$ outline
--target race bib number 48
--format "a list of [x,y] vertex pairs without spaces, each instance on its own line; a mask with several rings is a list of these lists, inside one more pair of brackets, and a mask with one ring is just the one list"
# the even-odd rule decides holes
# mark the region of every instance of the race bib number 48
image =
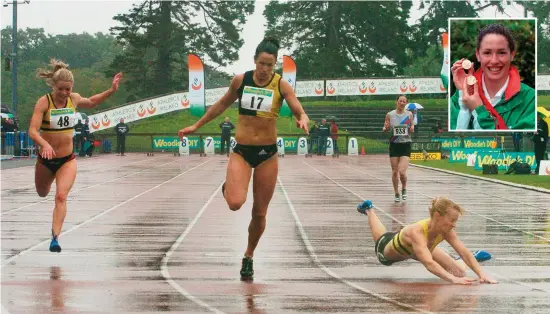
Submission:
[[70,108],[64,108],[60,109],[50,109],[50,129],[63,129],[70,128],[74,127],[75,111]]
[[393,135],[396,136],[404,136],[409,135],[409,127],[406,125],[398,125],[393,128]]
[[269,112],[271,110],[273,99],[273,90],[266,89],[247,86],[245,86],[243,90],[241,101],[241,107],[244,109],[259,111]]

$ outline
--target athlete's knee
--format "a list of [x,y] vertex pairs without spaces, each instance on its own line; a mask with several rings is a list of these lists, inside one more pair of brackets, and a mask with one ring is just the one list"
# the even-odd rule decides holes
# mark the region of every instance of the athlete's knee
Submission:
[[457,267],[450,272],[456,277],[464,277],[466,276],[466,272],[463,270]]
[[255,220],[261,219],[265,219],[267,214],[267,210],[260,210],[262,211],[255,210],[253,207],[252,214],[252,219],[257,219]]
[[399,175],[401,179],[406,179],[407,177],[407,175],[406,170],[401,170],[403,171],[399,171]]
[[50,191],[50,187],[48,186],[40,185],[36,185],[35,188],[37,193],[40,197],[44,197],[48,196],[48,195]]
[[44,198],[45,197],[49,194],[49,190],[41,189],[36,189],[37,193],[39,196],[40,197]]
[[246,198],[234,197],[230,197],[228,194],[228,196],[226,199],[228,205],[231,210],[236,211],[240,209],[242,207],[246,200]]
[[57,203],[65,203],[67,200],[68,196],[68,192],[65,192],[57,191],[55,197],[56,204]]
[[399,170],[397,169],[392,169],[392,175],[397,176],[399,174]]

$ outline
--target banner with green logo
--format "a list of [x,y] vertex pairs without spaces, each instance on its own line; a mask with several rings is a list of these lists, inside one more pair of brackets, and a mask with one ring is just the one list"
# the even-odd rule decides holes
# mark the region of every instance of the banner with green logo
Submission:
[[[155,150],[175,151],[179,150],[180,138],[176,136],[158,136],[153,138],[152,148]],[[200,146],[199,139],[200,141],[200,137],[194,136],[190,136],[192,137],[188,137],[188,142],[190,150],[199,150]],[[221,137],[212,137],[214,140],[214,149],[220,149],[221,145]],[[203,141],[204,139],[207,137],[203,137]]]
[[491,153],[495,152],[498,153],[499,151],[490,149],[486,149],[464,148],[456,148],[450,150],[449,161],[449,162],[453,163],[462,162],[467,162],[468,155],[472,154]]
[[477,148],[494,149],[498,146],[494,138],[476,138],[470,137],[472,138],[464,138],[464,144],[462,144],[462,140],[459,138],[446,138],[432,139],[432,141],[437,142],[441,142],[441,150],[447,150],[455,148]]
[[478,154],[474,167],[474,169],[478,170],[482,170],[482,164],[497,164],[499,170],[506,170],[509,165],[515,161],[528,163],[531,167],[532,170],[536,169],[536,162],[534,152],[513,152],[499,155],[499,152],[493,152],[489,153],[482,153]]
[[435,138],[437,139],[432,139],[433,142],[440,142],[441,144],[441,148],[442,150],[446,150],[454,148],[461,148],[462,146],[462,142],[460,138]]
[[[176,136],[157,136],[153,138],[152,148],[155,150],[176,151],[179,149],[180,139]],[[298,138],[283,138],[285,152],[297,152]],[[199,144],[200,137],[196,136],[188,136],[190,150],[200,150],[200,142]],[[221,137],[212,137],[214,140],[214,149],[221,149]],[[203,139],[204,140],[207,136],[204,136]]]

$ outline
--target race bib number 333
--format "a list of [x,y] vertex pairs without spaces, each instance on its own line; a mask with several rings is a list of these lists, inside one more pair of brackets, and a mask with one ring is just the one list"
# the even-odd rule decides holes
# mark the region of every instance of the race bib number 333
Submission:
[[243,90],[241,101],[241,107],[244,109],[259,111],[269,112],[271,110],[273,99],[273,90],[266,89],[247,86],[245,86]]
[[50,109],[50,129],[61,129],[72,128],[74,125],[75,111],[70,108],[64,108],[60,109]]
[[404,136],[409,135],[409,129],[407,125],[398,125],[393,128],[393,135],[396,136]]

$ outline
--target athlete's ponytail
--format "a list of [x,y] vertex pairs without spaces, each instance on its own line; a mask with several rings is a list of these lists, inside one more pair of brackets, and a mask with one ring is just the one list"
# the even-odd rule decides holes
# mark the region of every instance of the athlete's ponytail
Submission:
[[69,65],[59,60],[55,59],[50,59],[50,70],[40,69],[37,70],[37,76],[41,78],[45,78],[48,85],[52,86],[59,81],[65,81],[74,82],[74,78],[72,72],[68,69]]

